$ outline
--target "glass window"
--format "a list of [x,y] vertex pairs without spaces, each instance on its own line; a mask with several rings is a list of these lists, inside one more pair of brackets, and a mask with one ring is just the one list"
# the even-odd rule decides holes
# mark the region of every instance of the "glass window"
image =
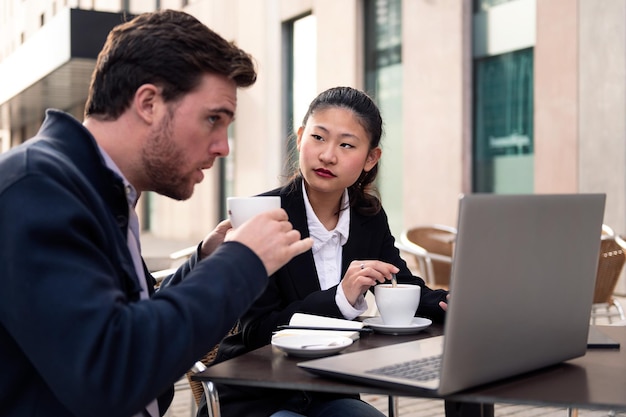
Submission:
[[234,147],[234,137],[235,125],[231,124],[228,129],[228,140],[229,148],[231,151],[228,156],[218,159],[219,185],[219,201],[220,203],[218,211],[219,219],[224,219],[228,217],[227,210],[227,196],[235,196],[234,187],[234,183],[235,155],[232,151]]
[[286,122],[283,137],[286,138],[285,154],[286,165],[285,170],[287,175],[291,173],[291,169],[297,162],[295,135],[307,110],[310,103],[315,97],[317,93],[317,75],[316,71],[317,61],[317,43],[316,20],[315,15],[308,15],[301,18],[288,22],[284,26],[283,38],[286,51],[285,70],[287,77],[284,101],[286,105]]
[[379,167],[377,182],[385,210],[388,214],[390,226],[393,234],[398,237],[402,229],[403,174],[402,151],[403,140],[402,119],[402,51],[401,0],[366,0],[365,5],[365,88],[378,103],[384,122],[384,136],[381,143],[383,154]]
[[479,192],[512,193],[532,193],[534,180],[533,135],[533,48],[513,52],[476,60],[474,71],[475,76],[474,85],[475,92],[474,115],[474,191]]
[[293,61],[292,84],[292,100],[295,118],[293,122],[293,126],[294,130],[300,127],[301,121],[305,114],[311,101],[313,100],[317,93],[316,80],[316,19],[314,15],[309,15],[293,22],[293,46],[292,53]]
[[141,217],[140,226],[142,231],[147,232],[152,231],[152,221],[155,217],[154,207],[155,203],[156,193],[149,191],[141,193]]

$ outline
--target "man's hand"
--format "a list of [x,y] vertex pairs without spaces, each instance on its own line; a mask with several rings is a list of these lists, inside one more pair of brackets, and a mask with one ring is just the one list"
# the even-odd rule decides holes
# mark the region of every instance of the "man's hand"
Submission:
[[313,244],[312,238],[301,239],[300,232],[294,229],[288,218],[287,214],[283,208],[264,212],[252,218],[239,227],[231,230],[224,239],[228,241],[237,241],[247,246],[259,256],[267,271],[268,275],[272,274],[294,257],[310,249]]

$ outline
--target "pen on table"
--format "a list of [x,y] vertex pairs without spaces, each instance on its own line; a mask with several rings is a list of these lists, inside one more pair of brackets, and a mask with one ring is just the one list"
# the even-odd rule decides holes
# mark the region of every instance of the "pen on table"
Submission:
[[364,333],[368,333],[373,332],[373,329],[364,327],[362,328],[351,328],[329,327],[322,327],[302,326],[282,325],[277,326],[277,330],[288,330],[286,329],[295,330],[309,330],[332,331],[355,331]]

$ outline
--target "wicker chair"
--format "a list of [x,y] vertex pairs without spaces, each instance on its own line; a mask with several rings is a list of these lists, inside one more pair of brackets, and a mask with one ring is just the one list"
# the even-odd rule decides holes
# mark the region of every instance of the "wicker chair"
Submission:
[[[621,321],[624,321],[624,312],[619,302],[612,297],[626,260],[626,242],[620,237],[616,235],[610,226],[603,224],[601,234],[601,242],[598,267],[594,292],[590,323],[595,324],[598,317],[608,318],[609,323],[612,323],[614,317],[620,317]],[[567,407],[568,417],[579,417],[578,408]],[[614,415],[615,411],[609,411],[607,415]],[[615,312],[611,311],[611,308],[615,308]]]
[[597,318],[602,317],[607,318],[610,324],[614,318],[625,319],[624,310],[618,301],[614,299],[613,294],[626,260],[626,242],[620,237],[616,235],[608,233],[603,233],[601,239],[600,255],[594,293],[592,310],[591,315],[591,323],[595,325]]
[[452,257],[457,231],[455,227],[438,224],[416,226],[402,232],[399,244],[396,246],[401,250],[414,255],[418,268],[424,279],[431,288],[442,288],[446,289],[449,287],[452,261]]
[[[209,417],[220,417],[219,399],[216,387],[214,385],[211,381],[197,381],[192,379],[193,375],[203,371],[212,364],[216,357],[219,345],[218,343],[198,361],[194,365],[186,374],[186,376],[192,391],[196,405],[199,406],[204,395],[207,405]],[[225,337],[235,334],[239,331],[239,323],[236,323]]]

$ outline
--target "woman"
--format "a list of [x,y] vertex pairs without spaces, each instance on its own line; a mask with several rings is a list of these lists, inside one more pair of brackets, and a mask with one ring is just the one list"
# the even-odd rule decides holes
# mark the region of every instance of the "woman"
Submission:
[[[447,291],[428,289],[422,279],[413,276],[395,248],[386,215],[377,196],[372,192],[382,151],[379,146],[382,134],[382,120],[378,108],[365,93],[349,87],[336,87],[323,92],[312,102],[297,133],[297,149],[299,153],[299,168],[286,186],[263,194],[279,196],[293,226],[304,237],[311,236],[315,242],[312,249],[296,257],[272,276],[266,290],[241,319],[241,332],[221,342],[217,362],[270,343],[272,334],[279,325],[288,324],[293,314],[300,312],[353,320],[368,309],[364,294],[378,283],[384,282],[396,273],[398,282],[416,284],[422,287],[421,300],[416,315],[425,316],[437,321],[443,320],[446,307]],[[219,385],[221,414],[226,417],[249,415],[281,417],[286,416],[383,416],[380,412],[356,397],[346,395],[279,390],[255,390]]]

